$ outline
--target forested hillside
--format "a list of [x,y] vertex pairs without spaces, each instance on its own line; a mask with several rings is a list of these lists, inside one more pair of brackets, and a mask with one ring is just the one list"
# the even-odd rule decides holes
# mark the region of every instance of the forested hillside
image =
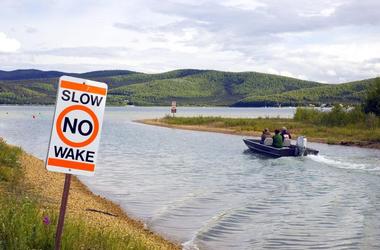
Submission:
[[368,88],[374,84],[374,78],[360,81],[351,82],[343,84],[325,84],[310,88],[283,92],[278,94],[266,95],[251,95],[235,103],[234,106],[257,106],[276,106],[279,104],[286,106],[304,106],[310,104],[319,106],[323,104],[334,104],[338,103],[347,104],[354,104],[361,103],[366,95]]
[[292,105],[292,106],[313,104],[315,105],[341,103],[357,103],[361,102],[369,86],[373,83],[373,79],[341,84],[327,84],[262,73],[252,72],[235,73],[209,70],[184,69],[157,74],[147,74],[123,70],[97,71],[80,74],[54,71],[24,70],[10,71],[0,71],[0,104],[54,104],[58,77],[62,75],[68,75],[106,82],[109,86],[108,104],[115,105],[133,104],[138,105],[169,105],[172,100],[177,100],[179,105],[199,105],[206,106],[210,105],[237,106],[263,106]]

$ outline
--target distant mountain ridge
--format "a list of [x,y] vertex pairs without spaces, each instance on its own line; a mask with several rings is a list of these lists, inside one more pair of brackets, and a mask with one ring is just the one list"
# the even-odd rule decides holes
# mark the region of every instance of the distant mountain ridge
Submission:
[[105,82],[109,85],[109,93],[107,100],[108,104],[115,105],[133,104],[138,105],[170,105],[171,100],[177,100],[179,105],[215,106],[229,106],[250,107],[288,105],[294,106],[301,105],[316,105],[341,103],[354,104],[362,102],[368,88],[373,84],[374,79],[370,79],[354,82],[338,84],[326,84],[270,74],[255,72],[229,72],[210,70],[184,69],[155,74],[148,74],[125,70],[106,70],[83,73],[72,73],[56,71],[44,71],[32,69],[28,70],[0,71],[0,104],[54,104],[58,79],[61,75],[67,75],[85,78]]
[[33,69],[19,69],[21,70],[6,71],[0,70],[0,80],[20,80],[31,79],[52,78],[59,77],[63,75],[68,75],[82,77],[105,77],[117,75],[125,75],[133,73],[138,73],[133,71],[123,70],[109,70],[95,71],[83,73],[70,73],[58,71],[45,71]]
[[64,72],[54,71],[44,71],[32,69],[24,69],[20,70],[6,71],[0,70],[0,80],[19,80],[28,79],[47,78],[58,77],[65,74]]

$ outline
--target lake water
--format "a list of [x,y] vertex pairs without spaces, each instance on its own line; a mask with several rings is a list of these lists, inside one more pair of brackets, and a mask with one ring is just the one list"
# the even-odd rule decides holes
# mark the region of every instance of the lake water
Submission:
[[[185,249],[351,249],[380,249],[380,150],[309,143],[310,147],[320,150],[320,155],[297,158],[268,159],[248,152],[240,136],[181,130],[150,126],[132,122],[137,119],[162,117],[169,112],[167,107],[126,107],[106,109],[99,159],[95,177],[80,178],[91,190],[108,198],[121,205],[130,216],[144,221],[149,228],[172,240],[182,243]],[[0,106],[0,135],[10,143],[19,145],[42,160],[46,155],[53,112],[53,107]],[[291,117],[295,110],[291,108],[179,108],[179,115],[211,115],[237,117],[263,117],[268,116]]]

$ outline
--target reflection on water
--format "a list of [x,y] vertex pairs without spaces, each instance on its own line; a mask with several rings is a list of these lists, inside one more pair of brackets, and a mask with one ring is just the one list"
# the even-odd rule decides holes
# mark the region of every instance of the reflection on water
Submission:
[[[134,123],[135,119],[159,117],[169,112],[167,108],[128,108],[107,108],[102,137],[101,152],[95,177],[81,178],[93,191],[109,198],[118,203],[131,215],[144,221],[148,227],[174,240],[184,243],[186,249],[257,249],[270,248],[287,249],[324,248],[331,249],[354,248],[375,249],[380,247],[380,184],[379,151],[359,148],[311,144],[320,151],[320,155],[301,158],[290,158],[270,159],[249,153],[239,136],[161,128]],[[23,146],[26,150],[41,158],[45,158],[53,109],[49,107],[0,107],[0,136],[4,136],[9,142]],[[254,117],[268,115],[290,117],[295,109],[242,109],[220,108],[181,108],[184,115],[210,115]],[[31,114],[38,114],[34,120]]]

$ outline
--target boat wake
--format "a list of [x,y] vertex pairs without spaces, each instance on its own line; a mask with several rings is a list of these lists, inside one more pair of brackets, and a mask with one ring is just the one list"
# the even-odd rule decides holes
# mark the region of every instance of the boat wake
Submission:
[[356,162],[351,159],[347,158],[343,159],[333,159],[323,155],[309,155],[306,157],[316,162],[321,163],[326,165],[343,169],[359,170],[364,171],[380,171],[380,167],[376,167],[375,168],[373,164],[360,163]]
[[182,243],[183,250],[199,250],[199,248],[196,244],[195,241],[195,237],[192,238],[192,239],[186,242]]
[[197,243],[197,240],[203,235],[208,233],[213,227],[213,226],[217,225],[222,218],[228,214],[228,211],[222,211],[220,212],[214,216],[201,227],[193,236],[189,241],[185,242],[182,244],[183,248],[183,250],[198,250],[200,249]]

